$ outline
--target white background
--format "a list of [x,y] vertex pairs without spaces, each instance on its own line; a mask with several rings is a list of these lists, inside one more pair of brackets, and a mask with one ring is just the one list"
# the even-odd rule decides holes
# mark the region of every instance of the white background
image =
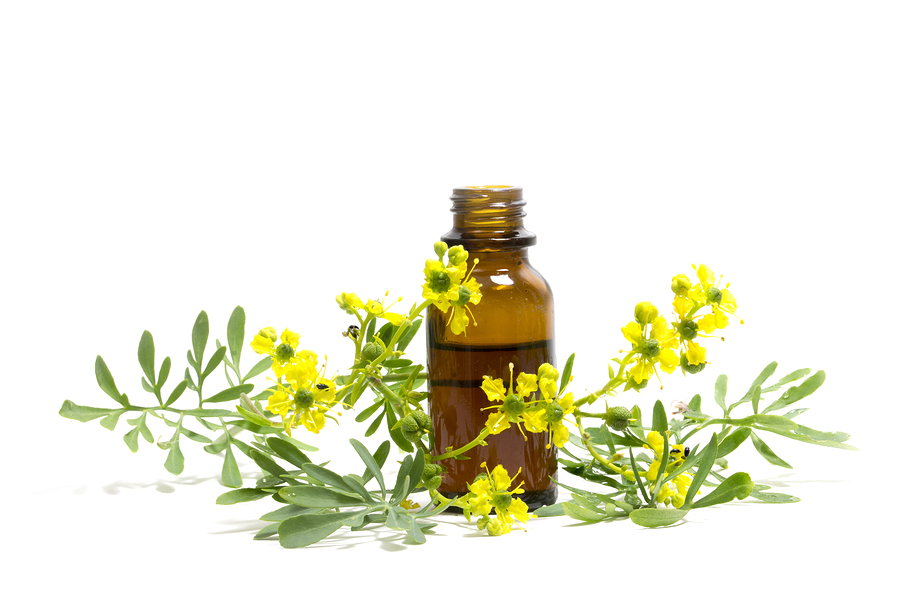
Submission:
[[[183,595],[188,591],[310,594],[322,583],[418,593],[616,595],[634,581],[634,594],[744,597],[798,592],[869,597],[896,561],[896,548],[877,551],[870,537],[897,538],[896,523],[887,514],[896,497],[896,242],[900,117],[898,9],[892,2],[436,3],[36,2],[0,4],[0,199],[2,203],[2,361],[4,378],[4,549],[14,553],[1,585],[21,594],[90,592],[95,597]],[[430,245],[451,226],[448,197],[454,185],[523,185],[528,202],[526,226],[539,235],[531,260],[554,287],[560,356],[576,351],[576,389],[598,388],[638,299],[668,306],[670,277],[701,261],[727,276],[747,324],[726,329],[727,341],[710,344],[710,367],[700,376],[667,378],[665,388],[622,398],[645,408],[702,393],[709,407],[716,375],[727,372],[738,395],[770,360],[780,360],[783,373],[805,366],[827,370],[828,379],[800,421],[818,429],[851,431],[858,454],[766,438],[795,470],[767,465],[748,443],[728,458],[758,481],[803,498],[799,505],[736,504],[698,511],[679,526],[650,532],[626,522],[581,526],[565,520],[534,520],[525,532],[490,540],[452,517],[420,548],[387,530],[338,537],[296,552],[251,539],[269,505],[215,506],[221,460],[191,446],[180,478],[163,470],[164,452],[148,445],[132,456],[116,432],[58,417],[61,402],[111,406],[94,381],[93,362],[99,352],[132,400],[144,399],[135,349],[144,328],[155,334],[158,361],[171,354],[174,378],[184,367],[192,322],[204,308],[219,339],[234,305],[247,309],[249,333],[267,325],[300,331],[303,344],[346,370],[349,348],[339,333],[349,322],[332,301],[340,291],[416,298]],[[344,440],[361,432],[349,419],[313,440],[339,471],[359,469]]]

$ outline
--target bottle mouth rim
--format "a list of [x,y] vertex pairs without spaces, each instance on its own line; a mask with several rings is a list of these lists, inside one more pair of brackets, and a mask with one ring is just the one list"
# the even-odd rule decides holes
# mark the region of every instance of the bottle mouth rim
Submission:
[[484,197],[493,194],[511,194],[521,196],[523,188],[519,186],[503,185],[484,185],[480,186],[464,186],[453,188],[453,196],[470,197]]

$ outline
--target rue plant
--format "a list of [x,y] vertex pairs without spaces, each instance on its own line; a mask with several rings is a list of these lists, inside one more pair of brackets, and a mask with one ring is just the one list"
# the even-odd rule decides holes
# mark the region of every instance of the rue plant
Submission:
[[[681,273],[671,279],[672,313],[666,318],[652,302],[638,302],[633,319],[620,329],[629,346],[610,362],[605,383],[580,399],[568,389],[573,379],[574,354],[560,371],[545,363],[534,373],[516,372],[510,363],[508,378],[483,377],[482,389],[490,403],[481,432],[461,448],[434,449],[431,419],[421,389],[427,378],[424,366],[404,357],[420,326],[427,306],[450,313],[449,326],[457,336],[476,326],[482,286],[474,279],[466,250],[439,242],[434,245],[435,258],[426,260],[421,299],[402,312],[384,297],[365,301],[349,291],[336,296],[337,306],[354,320],[342,333],[353,349],[353,360],[342,375],[331,371],[315,352],[301,348],[300,334],[266,325],[253,336],[249,347],[262,357],[244,372],[241,366],[246,320],[243,308],[236,307],[225,328],[225,345],[218,340],[209,356],[209,319],[204,311],[195,319],[184,376],[167,389],[172,362],[167,356],[157,368],[153,336],[145,330],[137,350],[147,402],[137,403],[120,391],[103,358],[97,357],[94,370],[99,386],[117,405],[111,408],[81,406],[66,399],[59,414],[84,422],[99,419],[103,427],[114,431],[123,415],[130,427],[122,438],[133,453],[142,439],[167,451],[164,468],[178,476],[184,469],[183,441],[199,442],[207,453],[223,455],[222,484],[235,489],[218,496],[222,505],[267,499],[275,504],[260,519],[268,523],[255,538],[276,537],[285,548],[311,545],[345,527],[355,531],[375,525],[406,532],[413,543],[426,542],[424,533],[438,524],[432,518],[454,506],[490,536],[523,529],[531,517],[565,516],[588,523],[623,518],[645,527],[667,526],[684,518],[690,511],[749,497],[768,503],[797,502],[797,497],[769,492],[743,471],[727,475],[727,456],[748,439],[763,459],[776,466],[791,468],[763,439],[773,435],[821,446],[854,450],[845,433],[816,431],[795,421],[808,409],[796,407],[822,385],[826,374],[801,368],[770,384],[778,363],[769,363],[738,400],[727,402],[728,377],[719,375],[712,396],[722,416],[706,414],[699,393],[687,403],[675,402],[672,417],[658,399],[646,424],[640,406],[608,405],[620,393],[645,390],[651,382],[678,370],[689,376],[707,368],[706,338],[714,338],[736,318],[737,300],[706,265],[695,266],[693,278]],[[467,452],[510,427],[523,437],[544,432],[565,457],[559,460],[566,472],[601,488],[589,490],[558,481],[573,499],[529,513],[516,482],[521,465],[482,464],[483,472],[469,484],[469,494],[450,499],[438,493],[446,461],[467,459]],[[373,453],[359,440],[348,441],[361,459],[361,474],[339,474],[324,466],[328,459],[311,460],[309,438],[353,410],[356,422],[368,422],[365,438],[380,434],[387,438]],[[404,455],[394,485],[388,489],[382,470],[392,451]],[[234,454],[245,454],[263,474],[247,485]],[[216,372],[224,372],[227,388],[211,392],[205,385]],[[155,438],[150,424],[168,427],[172,435]],[[410,497],[427,494],[424,509]]]

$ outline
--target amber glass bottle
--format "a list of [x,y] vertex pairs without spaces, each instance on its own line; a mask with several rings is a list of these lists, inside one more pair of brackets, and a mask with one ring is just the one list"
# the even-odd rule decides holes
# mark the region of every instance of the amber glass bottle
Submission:
[[[472,275],[482,287],[483,299],[472,308],[477,326],[469,326],[463,335],[454,335],[448,326],[449,315],[429,306],[427,318],[427,337],[430,411],[434,426],[434,450],[439,453],[449,446],[460,448],[475,438],[483,428],[489,413],[481,410],[491,404],[481,387],[484,375],[503,379],[508,389],[512,362],[516,376],[521,372],[536,373],[543,362],[555,364],[552,293],[547,283],[529,262],[528,247],[536,244],[536,236],[524,228],[524,202],[521,188],[508,186],[476,186],[454,189],[451,198],[454,227],[440,239],[450,246],[461,244],[469,253],[469,267],[478,259]],[[466,453],[472,460],[446,460],[441,463],[447,470],[439,491],[448,496],[467,494],[467,486],[482,470],[480,464],[486,461],[489,469],[501,463],[512,477],[521,467],[525,493],[519,497],[533,509],[556,501],[557,489],[551,478],[557,475],[556,447],[547,448],[550,435],[525,432],[524,437],[516,425],[487,439],[487,446],[479,446]]]

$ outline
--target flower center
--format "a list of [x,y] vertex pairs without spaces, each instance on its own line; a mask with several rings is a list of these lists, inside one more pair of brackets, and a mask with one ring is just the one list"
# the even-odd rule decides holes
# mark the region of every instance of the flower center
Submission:
[[312,392],[309,389],[302,388],[296,393],[295,400],[296,404],[298,408],[303,409],[308,409],[312,407],[315,403]]
[[507,510],[512,503],[512,496],[510,492],[502,491],[492,492],[491,503],[497,510]]
[[650,338],[643,343],[641,350],[641,354],[649,358],[654,358],[659,355],[660,351],[659,344],[658,340]]
[[562,420],[565,414],[564,410],[558,402],[553,402],[546,408],[546,413],[548,422],[552,423],[556,423]]
[[440,270],[431,273],[429,276],[429,284],[433,291],[439,294],[449,291],[452,284],[449,274],[445,270]]
[[525,412],[526,407],[524,402],[521,397],[515,394],[511,394],[506,397],[503,402],[503,411],[512,416],[518,416]]
[[680,323],[679,324],[679,333],[684,339],[691,340],[695,338],[697,334],[698,326],[696,322],[692,320]]
[[722,296],[722,292],[718,288],[714,286],[710,286],[707,290],[706,294],[707,298],[707,301],[709,304],[721,302]]
[[293,347],[288,344],[284,343],[276,348],[275,355],[276,359],[281,362],[285,362],[294,356],[295,351]]
[[463,306],[467,304],[471,296],[471,291],[464,285],[460,285],[459,289],[459,293],[458,300],[453,302],[453,304],[459,306]]

